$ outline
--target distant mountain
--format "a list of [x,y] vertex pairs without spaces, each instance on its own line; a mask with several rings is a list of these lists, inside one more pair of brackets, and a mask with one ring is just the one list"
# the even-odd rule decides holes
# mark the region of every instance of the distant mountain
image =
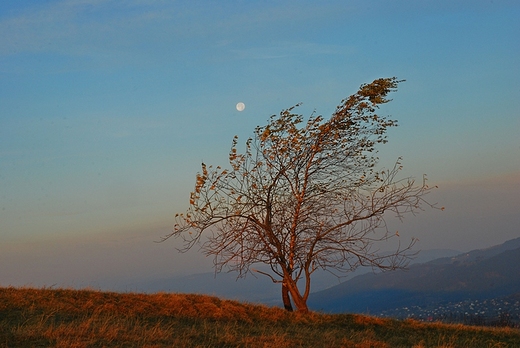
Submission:
[[[276,306],[282,306],[281,295],[281,285],[277,283],[273,283],[270,278],[260,274],[248,274],[245,278],[237,279],[237,273],[233,272],[227,273],[224,272],[216,274],[212,272],[203,273],[188,275],[157,279],[153,279],[125,284],[125,289],[130,289],[134,291],[151,293],[160,292],[193,293],[211,295],[227,299],[243,301],[253,303],[259,303]],[[340,283],[337,277],[327,272],[318,272],[313,279],[313,289],[322,290]],[[370,270],[364,270],[365,273]]]
[[[422,270],[425,266],[432,268],[437,265],[448,267],[455,263],[466,263],[477,259],[482,260],[517,245],[510,241],[500,246],[461,254],[460,251],[445,249],[422,250],[413,261],[408,271],[399,271],[380,274],[383,278],[373,274],[371,268],[360,268],[354,272],[347,274],[346,278],[339,279],[327,272],[317,272],[313,275],[312,284],[313,292],[310,297],[309,303],[312,309],[336,312],[347,311],[365,312],[373,307],[377,307],[378,301],[387,304],[392,293],[401,294],[409,290],[393,287],[384,287],[392,281],[405,284],[407,275],[414,275],[417,267]],[[209,272],[197,274],[140,280],[128,282],[121,286],[122,291],[135,291],[152,293],[161,292],[195,293],[213,295],[228,299],[234,299],[254,303],[260,303],[277,306],[281,306],[281,294],[280,285],[274,283],[267,277],[260,275],[255,276],[249,275],[242,279],[237,279],[237,273],[218,273]],[[369,282],[375,282],[376,287],[367,292],[364,286],[370,287]],[[380,290],[384,292],[372,298],[371,292]],[[434,286],[423,280],[424,288]],[[325,302],[320,300],[324,295],[331,301]],[[441,284],[431,277],[431,283]],[[352,307],[350,297],[357,305]],[[368,308],[365,303],[373,303]],[[355,291],[364,293],[355,295]],[[520,248],[520,237],[517,242]],[[389,277],[394,280],[388,279],[384,277]]]
[[479,249],[457,255],[454,259],[454,257],[447,257],[439,258],[433,261],[437,264],[450,264],[458,262],[468,262],[481,260],[492,257],[501,253],[505,251],[512,250],[520,248],[520,238],[516,238],[505,242],[502,244],[483,249]]
[[[161,292],[194,293],[212,295],[228,299],[239,300],[247,302],[281,306],[281,291],[280,284],[275,284],[268,278],[260,274],[256,276],[250,275],[241,279],[237,279],[237,273],[220,273],[215,275],[213,271],[204,273],[164,278],[149,279],[125,284],[123,290],[128,290],[152,293]],[[317,291],[327,289],[355,276],[373,272],[370,267],[359,268],[354,272],[347,274],[346,278],[338,278],[330,273],[322,271],[313,274],[312,283],[312,290]],[[447,249],[422,250],[412,262],[416,263],[424,262],[443,257],[458,255],[459,251]]]
[[447,257],[420,264],[414,264],[407,270],[361,275],[331,288],[311,294],[309,301],[310,308],[329,312],[378,312],[394,308],[416,305],[429,305],[451,301],[459,301],[467,298],[482,299],[509,295],[520,291],[520,237],[500,245],[480,250],[476,250],[453,257]]
[[448,249],[427,249],[425,250],[421,250],[416,257],[412,260],[411,264],[425,263],[442,258],[450,258],[461,254],[462,252],[458,250]]

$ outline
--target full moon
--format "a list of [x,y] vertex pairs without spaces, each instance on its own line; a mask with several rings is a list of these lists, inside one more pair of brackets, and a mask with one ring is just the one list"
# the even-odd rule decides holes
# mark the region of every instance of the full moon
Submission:
[[245,104],[242,102],[240,102],[236,104],[236,109],[239,111],[243,111],[245,108]]

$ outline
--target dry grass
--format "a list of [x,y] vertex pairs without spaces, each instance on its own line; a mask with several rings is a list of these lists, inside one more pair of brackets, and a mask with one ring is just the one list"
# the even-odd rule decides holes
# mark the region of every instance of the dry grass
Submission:
[[435,323],[429,324],[411,320],[401,321],[357,315],[328,315],[313,313],[306,315],[287,312],[281,309],[222,300],[215,297],[186,294],[171,294],[161,293],[150,295],[130,293],[113,293],[85,290],[11,288],[0,288],[0,347],[212,347],[344,347],[367,348],[412,347],[418,348],[433,347],[487,347],[491,348],[520,347],[520,330],[483,328]]

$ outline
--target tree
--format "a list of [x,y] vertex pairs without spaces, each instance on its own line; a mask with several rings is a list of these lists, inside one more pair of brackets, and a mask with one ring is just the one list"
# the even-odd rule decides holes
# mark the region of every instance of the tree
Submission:
[[371,266],[377,269],[390,270],[406,267],[411,256],[414,239],[391,254],[379,254],[376,243],[398,236],[397,232],[390,233],[385,221],[389,212],[401,219],[408,213],[416,214],[424,204],[434,207],[423,199],[431,190],[424,178],[417,186],[413,178],[397,179],[402,167],[400,158],[390,170],[376,170],[376,145],[387,143],[387,128],[397,126],[397,121],[375,114],[380,105],[390,101],[385,97],[397,88],[399,82],[395,77],[378,79],[369,84],[362,85],[357,93],[343,100],[328,120],[313,113],[305,123],[303,116],[293,113],[299,104],[272,116],[266,126],[256,127],[253,137],[246,140],[244,153],[237,151],[238,137],[234,137],[229,155],[230,169],[202,165],[202,172],[197,174],[195,188],[190,197],[190,205],[186,213],[176,215],[176,223],[172,232],[164,238],[181,237],[184,243],[181,251],[186,251],[198,243],[205,254],[214,257],[215,271],[219,272],[225,267],[243,276],[252,271],[252,264],[269,265],[270,271],[257,271],[282,284],[282,299],[287,310],[292,310],[293,303],[298,311],[308,312],[307,301],[311,288],[311,276],[318,268],[338,273],[351,271],[360,266]]

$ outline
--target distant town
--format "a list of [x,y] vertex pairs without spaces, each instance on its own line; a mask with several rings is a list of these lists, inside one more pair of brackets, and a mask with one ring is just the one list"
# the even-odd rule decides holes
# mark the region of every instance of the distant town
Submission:
[[398,318],[399,319],[414,319],[422,321],[440,321],[446,323],[460,323],[468,325],[512,327],[520,328],[520,294],[515,294],[508,297],[478,300],[467,300],[459,302],[447,302],[446,304],[429,308],[418,306],[405,307],[379,312],[377,316]]

